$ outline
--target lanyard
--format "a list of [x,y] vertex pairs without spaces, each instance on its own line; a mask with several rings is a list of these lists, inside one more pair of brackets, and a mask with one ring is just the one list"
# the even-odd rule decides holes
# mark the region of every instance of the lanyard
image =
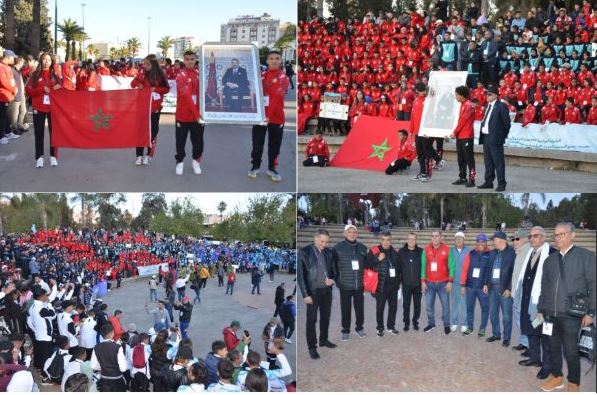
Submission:
[[432,259],[432,263],[433,261],[437,262],[436,257],[441,247],[441,243],[440,245],[437,249],[437,250],[432,246],[431,246],[433,254]]

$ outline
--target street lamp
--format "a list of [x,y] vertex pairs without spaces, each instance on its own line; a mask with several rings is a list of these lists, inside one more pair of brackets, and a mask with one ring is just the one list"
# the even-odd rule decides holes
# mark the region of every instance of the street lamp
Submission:
[[151,54],[150,53],[150,29],[151,25],[150,23],[152,18],[151,17],[147,17],[148,23],[148,40],[147,55]]
[[[58,53],[57,52],[57,40],[58,40],[57,36],[58,12],[58,0],[55,0],[55,5],[54,32],[54,54]],[[37,54],[34,55],[37,56]]]
[[[85,9],[86,3],[81,3],[82,11],[82,24],[83,32],[85,29]],[[85,47],[85,39],[82,40],[82,45],[83,49],[81,52],[83,55],[83,51]],[[88,57],[86,56],[82,56],[84,57],[80,60],[82,61],[85,59],[82,59]]]

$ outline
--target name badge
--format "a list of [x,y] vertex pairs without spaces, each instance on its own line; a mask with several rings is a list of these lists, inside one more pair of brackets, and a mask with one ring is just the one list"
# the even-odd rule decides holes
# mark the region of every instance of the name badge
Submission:
[[314,163],[318,163],[318,156],[316,155],[312,157],[312,162]]
[[493,278],[495,279],[499,279],[500,277],[500,269],[493,269]]
[[263,101],[265,107],[269,106],[269,96],[264,96]]
[[545,322],[543,323],[542,332],[543,334],[548,336],[552,336],[553,327],[553,323]]
[[359,261],[357,260],[352,260],[351,262],[352,266],[352,270],[359,270]]
[[402,99],[401,102],[401,104],[406,104],[406,99]]
[[43,97],[43,104],[46,105],[50,105],[50,99],[49,95],[45,94]]
[[433,272],[437,271],[437,263],[436,261],[432,261],[431,264],[431,268],[429,269]]
[[480,268],[474,268],[473,270],[472,277],[475,278],[479,278],[480,274]]
[[192,95],[192,99],[194,104],[196,105],[197,103],[197,95]]
[[392,278],[396,276],[396,273],[395,268],[390,268],[389,271],[390,277],[392,277]]
[[161,99],[161,95],[160,94],[156,92],[152,92],[152,99],[155,100],[159,100]]

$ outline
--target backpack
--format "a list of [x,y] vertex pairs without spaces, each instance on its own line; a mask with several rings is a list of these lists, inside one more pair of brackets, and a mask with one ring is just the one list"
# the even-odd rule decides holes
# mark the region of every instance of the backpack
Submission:
[[59,353],[57,350],[53,359],[47,370],[52,382],[60,384],[64,373],[64,355]]
[[146,375],[141,372],[137,372],[133,377],[130,384],[130,391],[133,392],[149,392],[150,382]]
[[134,368],[141,369],[145,367],[146,366],[145,353],[145,348],[143,344],[144,343],[141,343],[136,345],[133,349],[132,362]]

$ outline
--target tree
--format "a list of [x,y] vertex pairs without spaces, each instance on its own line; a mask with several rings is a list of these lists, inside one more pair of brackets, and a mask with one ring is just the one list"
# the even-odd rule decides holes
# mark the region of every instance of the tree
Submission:
[[[66,53],[65,60],[68,61],[72,57],[74,60],[75,56],[75,39],[84,33],[83,29],[73,20],[69,18],[58,24],[58,30],[62,33],[64,38],[66,42]],[[72,43],[72,49],[71,46],[71,41]]]
[[152,220],[158,215],[166,212],[168,208],[164,193],[144,193],[142,196],[142,206],[138,216],[133,221],[131,224],[133,228],[138,230],[143,229],[148,229]]
[[118,206],[119,206],[127,201],[125,193],[98,193],[93,195],[92,200],[97,210],[99,216],[97,225],[102,228],[109,229],[120,227],[122,224],[122,219],[123,213]]
[[[521,195],[520,202],[521,202],[525,217],[526,216],[528,215],[531,202],[531,194],[529,193],[522,193]],[[540,193],[538,194],[541,198],[544,205],[545,204],[546,198],[546,194],[544,193]]]
[[171,203],[169,210],[161,212],[152,218],[149,226],[149,230],[170,235],[188,235],[196,237],[200,237],[204,234],[203,221],[204,216],[201,210],[193,204],[192,200],[188,197],[183,199],[178,199]]
[[223,212],[226,211],[227,205],[224,201],[220,201],[222,202],[219,202],[217,207],[217,211],[220,212],[220,219],[222,222],[223,218]]
[[[81,32],[73,36],[73,49],[76,42],[77,43],[78,43],[79,50],[78,51],[78,59],[80,60],[84,60],[83,53],[83,45],[84,41],[89,39],[89,36],[83,31],[81,31]],[[73,59],[75,55],[75,53],[74,49],[72,53],[73,55]]]
[[126,48],[130,57],[135,58],[138,52],[141,47],[141,43],[139,39],[140,38],[135,37],[128,39],[126,42]]
[[40,53],[41,35],[41,0],[33,0],[32,20],[31,33],[31,50],[33,55],[36,56]]
[[162,57],[165,58],[167,57],[167,54],[169,50],[174,44],[175,41],[169,36],[164,36],[158,41],[157,46],[162,52]]
[[280,50],[283,50],[289,47],[295,42],[296,38],[296,25],[292,24],[290,24],[286,29],[281,37],[276,41],[275,46],[277,48]]
[[15,42],[15,9],[13,0],[4,0],[3,4],[4,8],[4,27],[3,31],[4,33],[4,37],[3,44],[5,48],[14,48]]

